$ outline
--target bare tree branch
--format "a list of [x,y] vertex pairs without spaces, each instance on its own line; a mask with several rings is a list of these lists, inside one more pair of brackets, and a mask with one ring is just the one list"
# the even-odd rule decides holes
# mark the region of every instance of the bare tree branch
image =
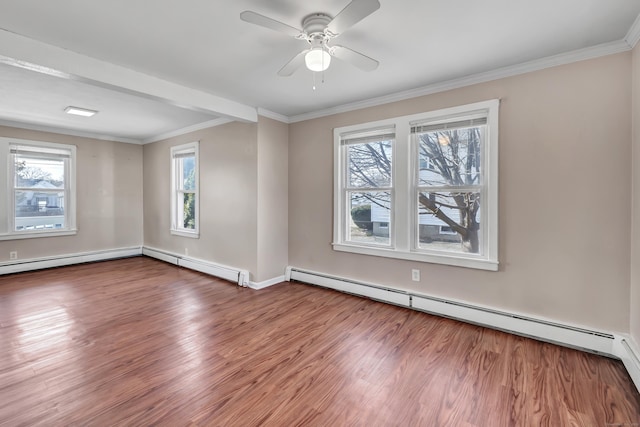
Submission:
[[[477,218],[480,207],[480,194],[472,192],[456,192],[454,187],[476,185],[480,180],[481,130],[477,127],[426,132],[419,136],[418,149],[420,163],[419,174],[420,186],[434,185],[451,187],[448,193],[422,192],[418,195],[418,201],[421,208],[420,215],[424,215],[423,210],[431,214],[461,236],[463,247],[471,252],[477,252],[479,224]],[[369,143],[349,145],[349,161],[350,185],[361,185],[375,188],[391,182],[392,167],[391,144],[388,140]],[[384,209],[390,209],[389,192],[360,193],[359,198]],[[428,160],[427,167],[423,166],[422,160]],[[455,216],[451,217],[451,211],[456,212]]]
[[465,237],[467,234],[467,230],[459,224],[449,217],[441,210],[436,202],[430,199],[421,192],[419,195],[419,202],[433,213],[433,215],[445,223],[462,236]]

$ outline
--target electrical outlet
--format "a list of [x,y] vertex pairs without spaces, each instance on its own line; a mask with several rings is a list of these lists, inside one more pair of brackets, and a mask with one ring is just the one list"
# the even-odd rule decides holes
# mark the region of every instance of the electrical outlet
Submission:
[[189,254],[188,248],[185,247],[185,256],[188,256]]
[[11,251],[9,254],[10,261],[11,260],[16,260],[18,259],[18,255],[17,251]]
[[411,276],[413,281],[420,281],[420,270],[416,269],[412,269],[411,272]]

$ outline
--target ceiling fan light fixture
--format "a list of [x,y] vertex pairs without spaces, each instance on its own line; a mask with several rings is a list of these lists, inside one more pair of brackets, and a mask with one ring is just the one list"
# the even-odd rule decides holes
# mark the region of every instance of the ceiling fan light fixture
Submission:
[[308,69],[315,72],[319,72],[324,71],[329,67],[331,60],[331,55],[321,47],[317,47],[312,49],[306,53],[305,58],[305,63]]

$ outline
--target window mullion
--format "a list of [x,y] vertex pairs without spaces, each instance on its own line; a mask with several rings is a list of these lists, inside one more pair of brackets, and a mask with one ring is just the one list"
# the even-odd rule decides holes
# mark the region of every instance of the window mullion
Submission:
[[378,187],[349,187],[345,188],[346,191],[355,192],[379,192],[390,191],[394,188],[391,186],[380,186]]
[[453,193],[464,192],[479,192],[483,189],[483,185],[465,186],[446,186],[440,185],[442,186],[417,186],[415,187],[418,192],[449,192]]
[[396,137],[394,149],[393,188],[392,194],[393,218],[393,225],[394,245],[397,250],[405,251],[409,251],[411,246],[411,235],[412,213],[407,207],[412,206],[411,185],[411,150],[409,136],[409,126],[403,123],[398,123],[396,127]]
[[55,189],[51,188],[47,188],[29,187],[14,187],[14,191],[26,191],[42,193],[57,193],[62,192],[65,190],[62,188]]

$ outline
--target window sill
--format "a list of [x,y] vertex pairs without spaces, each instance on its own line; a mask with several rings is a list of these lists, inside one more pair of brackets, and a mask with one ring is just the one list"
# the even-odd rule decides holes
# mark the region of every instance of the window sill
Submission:
[[367,255],[398,259],[439,264],[456,266],[491,271],[498,271],[499,263],[495,260],[491,260],[480,258],[458,255],[412,252],[401,251],[393,249],[367,247],[340,243],[333,243],[333,249],[337,251],[348,252]]
[[0,241],[5,240],[14,240],[34,238],[43,238],[64,236],[77,235],[77,229],[73,229],[71,230],[47,231],[37,231],[19,232],[4,234],[0,234]]
[[192,232],[177,230],[170,230],[170,233],[173,235],[197,239],[199,238],[199,233],[197,232]]

